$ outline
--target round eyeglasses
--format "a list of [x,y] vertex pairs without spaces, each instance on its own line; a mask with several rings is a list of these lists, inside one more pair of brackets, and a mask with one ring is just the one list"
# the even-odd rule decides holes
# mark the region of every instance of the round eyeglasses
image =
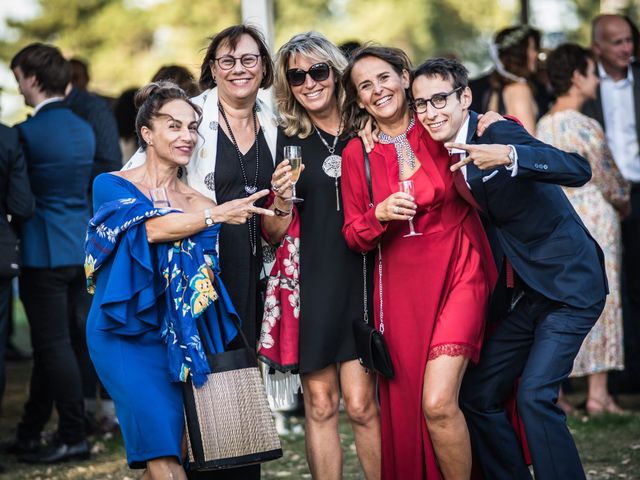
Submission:
[[411,103],[411,108],[417,113],[421,114],[426,112],[429,104],[436,109],[443,109],[447,104],[447,100],[449,96],[461,90],[464,87],[459,87],[447,93],[439,93],[432,96],[431,98],[427,99],[418,98]]
[[299,68],[291,69],[287,70],[286,75],[289,85],[294,86],[301,86],[305,81],[307,73],[314,81],[318,82],[326,80],[329,76],[331,67],[326,63],[318,63],[313,65],[306,71]]
[[231,70],[235,66],[237,61],[240,61],[241,65],[246,68],[252,68],[256,66],[261,55],[257,54],[245,54],[239,57],[235,57],[230,55],[225,55],[214,59],[222,70]]

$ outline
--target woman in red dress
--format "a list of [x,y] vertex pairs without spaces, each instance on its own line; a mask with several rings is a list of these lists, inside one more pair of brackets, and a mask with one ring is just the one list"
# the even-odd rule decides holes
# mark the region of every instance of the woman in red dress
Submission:
[[[396,372],[394,380],[379,377],[382,437],[382,478],[469,479],[471,472],[471,449],[465,420],[458,406],[458,392],[468,361],[478,361],[484,330],[486,305],[495,276],[495,268],[486,237],[477,213],[458,193],[446,148],[431,139],[409,109],[406,96],[410,65],[407,55],[399,49],[370,46],[355,52],[343,77],[347,98],[345,120],[348,133],[358,131],[368,116],[372,116],[380,130],[379,141],[369,155],[374,205],[370,207],[362,146],[358,139],[352,140],[343,151],[343,198],[345,214],[343,233],[350,248],[362,252],[377,249],[382,258],[382,281],[378,282],[378,270],[374,272],[374,298],[376,325],[380,328],[382,306],[384,334]],[[413,180],[414,196],[399,191],[399,181]],[[419,236],[407,236],[410,218]]]

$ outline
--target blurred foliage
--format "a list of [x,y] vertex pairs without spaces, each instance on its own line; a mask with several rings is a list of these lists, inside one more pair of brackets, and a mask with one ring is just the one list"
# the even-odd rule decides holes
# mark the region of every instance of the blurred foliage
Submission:
[[[33,41],[42,41],[57,44],[66,55],[79,57],[89,61],[92,80],[89,88],[114,96],[125,88],[145,83],[161,65],[169,63],[178,63],[186,66],[198,77],[201,58],[211,35],[225,27],[239,22],[241,17],[240,0],[37,0],[41,8],[36,18],[8,23],[18,34],[18,41],[0,42],[0,58],[7,61],[23,46]],[[279,46],[296,33],[311,30],[319,31],[338,44],[348,40],[369,41],[397,46],[406,50],[416,64],[435,54],[453,54],[469,64],[486,65],[488,56],[488,43],[494,31],[518,21],[518,0],[337,0],[274,0],[275,46]],[[589,21],[603,6],[607,0],[574,0],[576,12],[581,22],[579,31],[567,32],[569,38],[585,44],[589,41]],[[629,4],[625,12],[637,21],[639,9],[635,0],[609,0],[619,6],[625,1]]]

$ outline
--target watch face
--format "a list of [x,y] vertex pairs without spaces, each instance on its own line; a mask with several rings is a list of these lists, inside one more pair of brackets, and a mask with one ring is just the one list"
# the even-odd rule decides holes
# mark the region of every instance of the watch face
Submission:
[[206,225],[208,226],[212,226],[214,222],[213,221],[211,218],[207,217],[205,220]]

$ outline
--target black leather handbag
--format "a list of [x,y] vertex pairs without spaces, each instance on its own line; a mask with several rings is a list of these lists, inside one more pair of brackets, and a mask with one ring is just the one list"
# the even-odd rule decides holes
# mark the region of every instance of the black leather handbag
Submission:
[[[394,378],[394,370],[391,358],[383,335],[384,329],[383,295],[382,288],[382,254],[380,244],[378,244],[378,271],[380,314],[380,331],[376,330],[375,326],[369,322],[369,309],[367,292],[368,288],[367,265],[367,253],[362,253],[363,265],[363,284],[364,290],[363,301],[364,307],[363,318],[356,318],[353,322],[353,330],[355,338],[356,348],[360,363],[368,370],[374,370],[390,379]],[[369,208],[373,208],[373,199],[370,167],[368,155],[363,144],[364,164],[370,201]]]

